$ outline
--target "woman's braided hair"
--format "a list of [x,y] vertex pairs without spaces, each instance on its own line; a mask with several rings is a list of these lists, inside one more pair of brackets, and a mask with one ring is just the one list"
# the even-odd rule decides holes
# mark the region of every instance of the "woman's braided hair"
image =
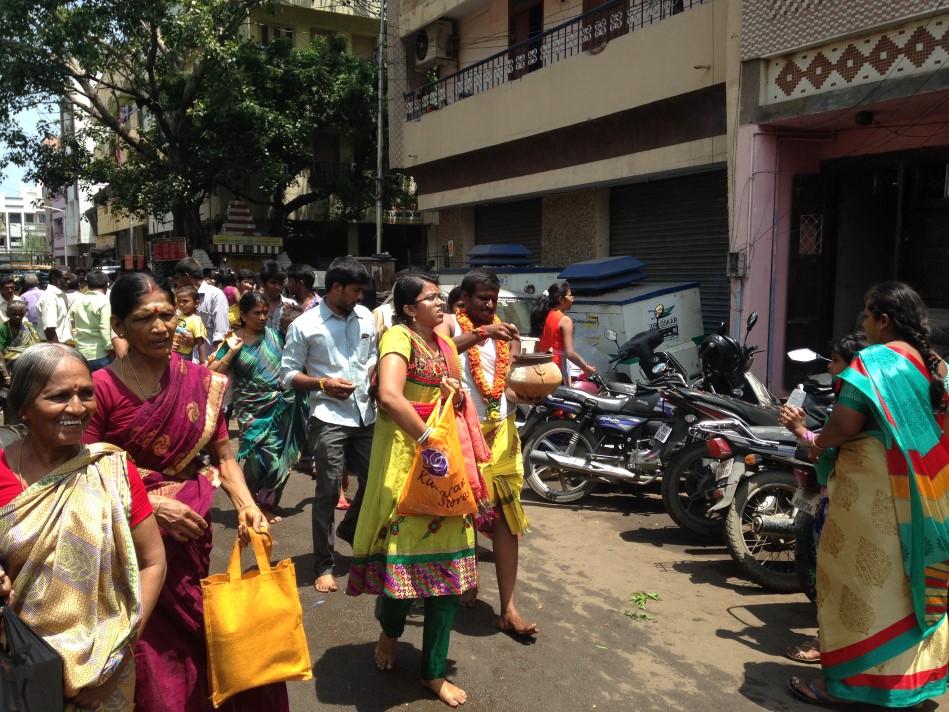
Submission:
[[938,412],[947,412],[946,393],[943,379],[939,372],[941,360],[929,343],[930,329],[927,309],[922,299],[914,289],[905,283],[894,281],[889,281],[877,284],[868,291],[865,298],[866,308],[878,318],[884,314],[888,316],[895,332],[899,337],[918,350],[924,361],[930,374],[930,397],[933,408]]

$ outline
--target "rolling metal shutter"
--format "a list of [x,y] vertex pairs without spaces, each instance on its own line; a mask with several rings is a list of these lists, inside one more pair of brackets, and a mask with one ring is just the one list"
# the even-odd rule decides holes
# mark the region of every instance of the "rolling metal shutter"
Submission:
[[538,264],[541,264],[542,199],[537,199],[482,205],[476,207],[475,216],[475,244],[503,244],[507,243],[524,245],[531,251]]
[[707,333],[717,328],[720,323],[729,319],[729,281],[725,274],[729,243],[726,175],[724,169],[692,175],[615,187],[611,190],[610,213],[610,255],[632,255],[644,261],[648,282],[696,281],[700,283],[704,325]]

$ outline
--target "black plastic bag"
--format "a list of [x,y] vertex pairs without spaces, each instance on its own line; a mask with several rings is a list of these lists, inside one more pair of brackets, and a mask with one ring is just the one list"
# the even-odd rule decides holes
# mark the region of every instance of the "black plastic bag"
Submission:
[[0,647],[0,712],[62,712],[64,708],[63,662],[60,656],[43,638],[38,635],[9,608],[0,602],[0,619],[3,625],[3,635]]

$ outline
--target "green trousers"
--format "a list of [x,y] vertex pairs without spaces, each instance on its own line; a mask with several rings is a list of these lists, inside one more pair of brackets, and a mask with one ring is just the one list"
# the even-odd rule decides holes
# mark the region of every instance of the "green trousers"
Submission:
[[[445,677],[450,636],[451,631],[460,600],[458,595],[434,596],[424,598],[424,618],[421,675],[423,680],[433,680]],[[407,616],[415,599],[394,599],[380,595],[376,609],[377,617],[385,634],[392,638],[400,638],[403,633]]]

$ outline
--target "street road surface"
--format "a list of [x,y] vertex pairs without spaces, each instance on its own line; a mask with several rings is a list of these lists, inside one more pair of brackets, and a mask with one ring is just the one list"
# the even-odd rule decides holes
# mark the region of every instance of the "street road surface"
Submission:
[[[544,711],[551,712],[650,710],[814,710],[793,700],[784,689],[789,674],[817,674],[819,669],[786,661],[780,654],[787,646],[815,633],[815,611],[803,595],[774,595],[742,580],[721,542],[700,542],[681,531],[664,512],[657,492],[640,495],[596,494],[576,506],[549,506],[524,493],[532,532],[522,540],[518,601],[525,619],[539,623],[541,634],[534,645],[523,645],[493,628],[499,602],[489,540],[479,539],[481,593],[475,609],[459,611],[451,641],[452,678],[469,692],[466,712]],[[413,612],[398,650],[397,671],[384,673],[373,667],[372,650],[380,629],[373,617],[374,597],[346,597],[344,575],[337,594],[319,594],[314,591],[309,521],[314,482],[294,470],[283,497],[287,518],[273,528],[275,560],[291,557],[295,562],[315,680],[289,683],[291,710],[418,710],[433,712],[447,709],[418,684],[422,615]],[[223,571],[235,537],[235,517],[225,496],[217,494],[212,572]],[[653,622],[638,621],[624,615],[636,607],[628,600],[636,592],[659,593],[659,600],[646,603]],[[339,542],[345,571],[351,550]]]

